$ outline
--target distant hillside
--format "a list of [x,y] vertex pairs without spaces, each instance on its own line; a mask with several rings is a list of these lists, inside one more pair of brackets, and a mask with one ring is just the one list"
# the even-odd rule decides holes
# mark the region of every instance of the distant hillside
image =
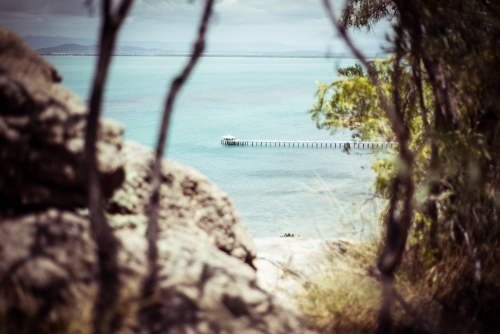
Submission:
[[[205,56],[219,57],[223,56],[224,57],[326,57],[325,53],[317,51],[290,51],[288,52],[207,52]],[[36,51],[43,55],[96,55],[98,51],[97,45],[84,45],[69,43],[71,44],[64,44],[52,47],[40,48]],[[144,56],[161,56],[184,55],[189,54],[186,52],[178,52],[156,48],[147,48],[132,46],[118,46],[115,50],[115,55]]]
[[[251,57],[322,57],[343,58],[352,56],[344,45],[336,45],[333,49],[335,52],[328,51],[326,45],[322,46],[314,45],[291,45],[280,43],[270,42],[248,43],[208,43],[205,56]],[[24,42],[44,55],[55,54],[82,55],[89,55],[96,54],[96,47],[97,41],[89,38],[78,38],[28,35],[23,37]],[[192,49],[192,43],[182,42],[144,41],[132,41],[118,40],[117,47],[115,54],[120,55],[185,55],[190,53]],[[362,50],[368,57],[372,57],[377,54],[382,57],[385,53],[380,47],[372,43],[365,43],[360,46]]]
[[40,54],[67,53],[96,53],[97,51],[97,46],[95,45],[90,45],[68,44],[63,44],[61,45],[55,46],[53,47],[41,48],[37,50]]
[[[352,55],[348,53],[337,53],[329,54],[324,52],[316,51],[302,50],[300,51],[270,52],[232,51],[224,51],[214,52],[207,51],[203,56],[210,57],[265,57],[288,58],[348,58]],[[45,55],[97,55],[97,45],[84,45],[69,43],[52,47],[40,48],[37,50],[40,54]],[[188,55],[188,52],[167,50],[158,48],[149,48],[133,46],[118,46],[115,50],[114,54],[124,56],[179,56]]]
[[[40,48],[37,50],[40,54],[45,55],[92,55],[98,53],[97,45],[64,44],[63,44],[57,46],[44,48]],[[146,48],[130,46],[118,46],[115,50],[115,54],[120,55],[170,55],[175,53],[171,51],[155,48]]]
[[[243,54],[247,53],[258,54],[275,54],[293,52],[313,52],[322,53],[325,47],[302,45],[289,45],[281,43],[272,43],[268,42],[254,43],[207,43],[206,53]],[[73,44],[85,46],[91,46],[99,43],[94,39],[86,38],[75,38],[55,36],[40,36],[28,35],[23,37],[25,43],[35,49],[44,49],[61,46],[67,44]],[[152,51],[166,50],[184,53],[190,53],[192,49],[192,43],[186,42],[141,41],[125,40],[118,40],[118,46],[129,47],[137,47],[147,49],[158,49]]]
[[29,35],[22,37],[23,41],[29,46],[35,49],[55,47],[65,44],[93,45],[97,44],[96,40],[91,39],[87,38],[75,38],[65,37],[55,36],[57,37],[49,36],[38,36]]
[[[203,56],[210,57],[248,57],[281,58],[322,58],[329,57],[329,55],[323,52],[317,51],[301,51],[279,52],[211,52],[207,51]],[[337,57],[338,55],[333,56]]]

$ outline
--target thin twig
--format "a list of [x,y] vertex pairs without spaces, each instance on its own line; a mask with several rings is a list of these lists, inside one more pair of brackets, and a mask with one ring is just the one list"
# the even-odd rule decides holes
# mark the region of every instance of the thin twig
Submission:
[[96,154],[96,144],[98,129],[98,123],[101,112],[103,93],[110,63],[116,40],[117,33],[131,5],[133,0],[122,0],[116,14],[111,14],[111,0],[102,0],[102,23],[100,37],[99,56],[98,63],[94,77],[87,122],[85,141],[85,163],[87,175],[88,193],[88,204],[93,235],[98,249],[98,254],[100,274],[100,292],[95,305],[94,329],[95,333],[108,333],[115,324],[110,311],[116,301],[118,289],[117,252],[118,243],[112,232],[111,228],[107,222],[102,208],[103,198],[100,183]]
[[157,251],[155,246],[158,229],[159,197],[161,182],[161,162],[164,151],[169,126],[170,118],[175,100],[178,93],[190,74],[204,50],[205,44],[205,35],[212,10],[213,0],[207,0],[203,16],[198,33],[198,37],[193,49],[193,52],[187,64],[179,76],[174,79],[171,85],[165,106],[157,145],[155,161],[153,169],[152,186],[152,190],[149,219],[148,223],[147,238],[150,243],[148,258],[151,261],[155,261],[157,257]]
[[397,116],[396,112],[389,102],[389,101],[380,84],[377,73],[373,65],[369,63],[359,50],[354,44],[344,28],[337,21],[334,14],[329,0],[323,0],[329,19],[336,29],[351,51],[367,70],[368,74],[370,78],[377,88],[377,92],[383,107],[391,123],[392,128],[398,139],[402,139],[406,137],[405,127]]
[[[393,184],[387,222],[387,232],[384,247],[377,266],[382,276],[383,291],[381,308],[379,314],[379,321],[377,333],[384,333],[388,331],[391,325],[390,308],[393,296],[391,292],[393,283],[393,272],[402,260],[410,226],[413,218],[413,210],[412,203],[414,188],[412,177],[413,159],[413,154],[408,147],[409,132],[404,120],[404,116],[399,107],[399,94],[397,82],[393,82],[395,90],[393,94],[394,102],[392,106],[380,83],[375,69],[355,46],[344,28],[336,20],[329,0],[323,0],[324,5],[331,22],[357,59],[365,66],[372,81],[376,86],[378,95],[399,144],[399,157],[402,164],[393,180]],[[397,31],[397,43],[398,47],[395,64],[395,81],[399,79],[399,63],[401,56],[402,30],[400,25]],[[402,214],[396,217],[397,203],[403,197]]]
[[158,225],[157,223],[159,211],[159,197],[161,182],[161,163],[164,151],[169,126],[170,118],[175,100],[178,93],[187,79],[203,52],[205,47],[205,36],[212,10],[214,0],[206,0],[206,3],[203,15],[198,31],[198,36],[193,48],[193,51],[187,64],[181,73],[172,81],[165,105],[157,144],[155,160],[153,169],[152,182],[150,211],[148,224],[147,237],[150,244],[150,249],[148,255],[150,261],[156,260],[157,255],[154,246],[156,242],[153,242],[153,248],[151,242],[155,241],[158,232]]
[[[205,47],[205,38],[213,8],[214,0],[206,0],[204,9],[198,30],[198,35],[188,62],[180,74],[172,81],[166,100],[156,148],[155,160],[153,168],[151,186],[151,197],[146,237],[148,241],[148,254],[149,272],[144,285],[143,296],[146,297],[153,295],[154,287],[157,277],[157,264],[158,254],[157,241],[159,230],[159,224],[158,224],[161,181],[161,165],[166,143],[171,115],[176,98],[181,88],[188,78],[203,52]],[[150,318],[156,316],[153,314],[147,314],[149,310],[143,310],[143,318],[141,326],[149,329],[145,331],[152,333],[152,327],[155,320]]]
[[393,103],[395,110],[395,112],[399,119],[404,123],[403,115],[403,111],[400,104],[400,88],[401,66],[401,61],[403,56],[402,41],[403,37],[402,36],[402,27],[400,21],[395,27],[396,34],[395,45],[396,46],[395,51],[396,55],[394,59],[394,72],[392,85],[393,91]]
[[421,72],[420,59],[414,57],[412,64],[412,72],[413,80],[417,87],[419,106],[424,127],[425,132],[430,134],[429,124],[427,116],[429,113],[427,107],[425,106],[425,102],[423,92]]
[[[377,270],[369,271],[369,273],[367,276],[383,282],[383,287],[385,298],[382,303],[382,308],[387,306],[387,311],[391,311],[390,310],[391,303],[390,302],[393,298],[398,301],[406,313],[413,317],[416,328],[417,328],[423,333],[429,334],[432,333],[431,327],[425,320],[417,310],[416,310],[407,302],[404,299],[398,292],[394,286],[393,282],[391,282],[392,278],[385,277]],[[382,333],[386,333],[390,331],[390,318],[384,319],[380,319],[380,313],[379,315],[379,321],[389,321],[383,331],[380,328],[380,324],[377,330]],[[384,279],[388,280],[384,284]]]
[[368,63],[360,51],[356,48],[344,29],[336,20],[331,6],[329,0],[323,0],[328,15],[333,25],[347,44],[351,51],[367,69],[371,79],[377,87],[378,96],[390,121],[397,138],[400,149],[399,155],[402,165],[397,176],[405,190],[404,195],[404,204],[402,214],[399,220],[394,222],[394,240],[389,240],[390,233],[391,228],[388,227],[388,236],[382,257],[385,260],[378,263],[384,265],[379,269],[383,272],[388,274],[392,272],[396,266],[400,263],[406,241],[409,225],[412,219],[412,212],[413,185],[411,175],[413,164],[413,154],[408,147],[408,130],[400,116],[389,102],[387,97],[383,91],[379,81],[376,71],[372,65]]
[[397,247],[394,243],[398,240],[399,233],[399,225],[397,221],[396,211],[399,195],[401,180],[397,175],[392,181],[391,192],[391,197],[389,203],[389,208],[386,220],[387,229],[386,236],[386,240],[382,254],[381,254],[376,268],[379,270],[382,283],[382,301],[378,316],[378,322],[377,333],[386,333],[390,330],[391,324],[391,319],[390,310],[392,303],[393,270],[387,270],[388,266],[383,262],[394,262],[395,252],[391,251]]

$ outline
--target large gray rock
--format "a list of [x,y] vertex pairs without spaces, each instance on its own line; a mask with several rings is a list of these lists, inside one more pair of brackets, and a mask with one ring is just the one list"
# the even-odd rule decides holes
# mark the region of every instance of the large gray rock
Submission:
[[[97,294],[97,262],[95,245],[90,235],[90,224],[87,218],[68,211],[50,209],[42,212],[20,215],[2,219],[0,230],[2,245],[0,249],[0,318],[9,320],[0,327],[10,333],[18,332],[37,333],[90,333],[92,328],[92,310]],[[195,239],[191,235],[178,230],[170,230],[162,233],[158,241],[159,255],[159,278],[155,286],[154,313],[159,315],[160,322],[153,324],[162,333],[311,333],[301,315],[259,287],[255,271],[239,260],[222,252],[207,240]],[[147,303],[140,300],[143,282],[147,272],[146,256],[147,244],[145,237],[124,228],[114,232],[120,242],[118,258],[119,264],[119,308],[114,311],[121,323],[116,333],[135,333],[139,327],[138,313],[140,305]]]
[[[25,46],[19,39],[6,29],[0,28],[0,197],[0,209],[12,207],[47,206],[69,207],[84,206],[86,202],[85,172],[83,166],[83,156],[86,107],[76,96],[67,89],[57,84],[62,79],[57,71],[34,51]],[[121,149],[123,128],[114,121],[101,121],[97,148],[99,169],[105,196],[110,196],[114,189],[121,184],[123,177],[123,162],[119,153]]]
[[[256,253],[254,244],[250,234],[241,222],[238,214],[230,198],[200,173],[193,169],[168,160],[163,160],[162,167],[162,180],[160,202],[160,230],[187,230],[195,237],[205,238],[214,244],[221,250],[251,265]],[[154,155],[152,150],[132,142],[126,142],[122,150],[125,162],[125,181],[108,202],[109,220],[113,227],[134,229],[144,234],[147,223],[146,215],[149,206],[150,192],[150,184]]]
[[[0,332],[13,333],[92,333],[92,312],[98,291],[98,268],[95,242],[91,239],[90,226],[88,219],[69,211],[63,211],[53,208],[42,212],[18,215],[11,217],[2,217],[0,225],[0,318],[7,319],[0,327]],[[120,309],[114,310],[121,322],[117,332],[124,333],[133,333],[129,330],[137,325],[137,312],[141,295],[143,281],[147,271],[146,260],[147,244],[145,238],[126,231],[120,231],[115,234],[120,242],[118,257],[119,277],[120,284],[118,296]]]
[[98,287],[96,283],[97,269],[95,245],[89,232],[88,220],[69,212],[50,209],[43,212],[19,215],[14,217],[1,217],[0,230],[0,306],[1,330],[6,333],[51,333],[59,330],[74,333],[80,332],[71,330],[71,326],[78,325],[83,333],[88,333],[91,328],[91,312]]
[[312,333],[307,325],[307,321],[294,309],[287,307],[287,303],[281,303],[273,296],[259,287],[255,271],[234,258],[217,250],[212,244],[205,242],[193,242],[191,236],[178,231],[169,231],[164,233],[159,241],[160,267],[159,274],[161,278],[156,289],[159,298],[160,320],[155,324],[155,328],[164,328],[158,333],[198,333],[202,334],[229,333]]

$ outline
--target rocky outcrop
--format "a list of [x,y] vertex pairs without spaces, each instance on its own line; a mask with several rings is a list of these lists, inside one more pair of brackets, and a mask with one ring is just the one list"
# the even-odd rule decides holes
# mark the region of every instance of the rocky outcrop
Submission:
[[[24,214],[10,218],[2,217],[0,225],[0,311],[4,333],[44,333],[63,332],[86,333],[90,331],[91,310],[98,288],[96,281],[97,273],[96,250],[90,234],[88,221],[71,212],[50,209],[44,212]],[[69,331],[73,325],[78,325],[82,331]]]
[[[160,203],[160,218],[159,225],[162,230],[186,230],[190,233],[206,238],[221,250],[250,264],[255,257],[256,251],[250,234],[242,224],[235,208],[228,196],[197,171],[168,160],[164,160],[162,166],[162,181]],[[150,193],[150,182],[154,157],[153,151],[147,148],[132,142],[126,142],[122,151],[125,161],[125,181],[108,202],[108,210],[111,224],[116,228],[128,228],[138,230],[141,234],[145,231],[147,222],[146,213],[147,213]]]
[[[90,224],[88,219],[72,212],[52,209],[41,212],[1,219],[0,230],[2,245],[0,252],[0,314],[9,317],[5,329],[9,332],[46,333],[91,333],[92,310],[98,291],[97,274],[98,269],[95,245],[90,235]],[[237,259],[222,252],[207,240],[195,238],[176,229],[163,232],[158,242],[159,254],[159,280],[155,289],[155,308],[151,311],[159,315],[159,321],[155,326],[162,333],[312,333],[296,310],[289,308],[258,286],[255,271]],[[147,243],[144,237],[127,229],[114,232],[121,244],[118,255],[120,285],[119,302],[120,308],[113,311],[120,315],[121,323],[116,333],[136,333],[138,326],[138,314],[142,285],[147,269],[146,255]]]
[[[99,278],[96,246],[92,236],[86,203],[85,171],[83,167],[83,154],[86,108],[71,92],[56,83],[62,79],[55,69],[30,50],[8,31],[0,28],[0,199],[0,333],[92,333],[93,306],[99,293]],[[115,122],[102,120],[97,145],[98,167],[107,205],[107,218],[119,243],[118,254],[119,283],[117,308],[111,311],[117,318],[115,333],[137,333],[139,329],[139,310],[147,304],[157,317],[150,319],[160,333],[310,333],[299,313],[287,307],[258,286],[255,270],[250,266],[255,256],[255,247],[249,234],[242,224],[230,199],[198,172],[173,162],[164,161],[162,167],[159,249],[159,276],[153,287],[153,299],[142,300],[142,290],[148,268],[146,257],[148,245],[143,233],[146,226],[153,156],[151,150],[122,140],[123,128]]]
[[[83,156],[86,107],[78,98],[67,89],[57,84],[62,78],[57,71],[6,29],[0,29],[0,186],[2,197],[0,207],[56,206],[69,208],[86,206],[85,174],[83,167]],[[108,197],[121,184],[123,177],[123,162],[120,155],[123,127],[113,121],[101,121],[97,150],[103,193]]]
[[219,251],[211,243],[201,242],[193,242],[191,236],[175,231],[171,231],[163,235],[159,243],[161,269],[158,274],[162,278],[156,289],[159,297],[160,321],[156,324],[156,328],[167,328],[169,333],[311,333],[302,317],[294,310],[279,302],[270,294],[258,287],[254,270],[248,266],[242,266],[238,260]]

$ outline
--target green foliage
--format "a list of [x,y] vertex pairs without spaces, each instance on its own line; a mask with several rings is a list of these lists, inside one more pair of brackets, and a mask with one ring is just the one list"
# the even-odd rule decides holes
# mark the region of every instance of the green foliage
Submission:
[[359,64],[355,64],[354,66],[343,68],[338,69],[338,73],[340,76],[352,78],[355,77],[366,77],[366,75],[361,65]]
[[[412,204],[413,218],[404,261],[398,273],[398,279],[422,294],[439,302],[443,314],[452,314],[445,327],[442,318],[438,330],[443,333],[450,323],[470,323],[472,332],[494,332],[500,330],[500,271],[494,263],[500,256],[500,81],[500,2],[463,0],[449,2],[425,0],[412,1],[356,0],[351,2],[342,14],[341,23],[344,27],[370,28],[383,17],[394,17],[395,27],[401,32],[389,40],[399,52],[384,60],[371,62],[377,74],[379,88],[359,65],[338,70],[340,78],[329,85],[319,83],[317,103],[309,113],[318,127],[335,133],[340,128],[349,128],[345,119],[355,119],[360,125],[353,130],[353,137],[362,140],[395,140],[387,114],[380,100],[380,94],[384,95],[403,121],[408,137],[408,146],[413,155],[411,180],[415,187]],[[378,155],[372,167],[376,174],[374,193],[388,199],[394,193],[391,188],[395,175],[404,165],[399,160],[399,148]],[[379,221],[386,223],[384,214]]]
[[386,120],[382,109],[376,95],[376,88],[363,71],[360,65],[358,63],[353,67],[348,67],[339,70],[339,75],[343,78],[328,85],[320,83],[319,88],[317,93],[318,99],[317,103],[310,112],[311,116],[316,122],[317,127],[323,129],[328,129],[333,133],[344,126],[344,120],[348,118],[356,118],[361,124],[362,128],[356,131],[354,136],[365,140],[376,136],[383,137],[389,133],[389,128],[383,126]]
[[353,0],[350,1],[342,14],[341,23],[345,28],[354,28],[359,30],[363,28],[370,30],[373,24],[384,18],[397,14],[392,1],[388,0]]
[[[339,69],[338,73],[341,78],[328,85],[319,82],[317,94],[317,103],[309,112],[319,129],[328,129],[333,135],[341,128],[346,128],[348,124],[345,119],[354,119],[358,121],[360,126],[353,130],[352,138],[367,141],[396,141],[384,109],[378,97],[377,88],[359,64],[353,66]],[[405,61],[401,80],[400,93],[410,130],[410,148],[418,150],[417,159],[420,167],[424,169],[430,157],[430,147],[423,139],[423,120],[417,105],[417,90],[410,80],[411,75],[409,65]],[[399,163],[398,163],[396,151],[383,152],[372,166],[377,176],[374,186],[376,194],[388,198],[390,182]],[[370,62],[377,71],[385,95],[391,95],[394,57],[390,57],[384,60],[378,60]],[[431,101],[431,87],[425,83],[424,88],[425,96]]]

